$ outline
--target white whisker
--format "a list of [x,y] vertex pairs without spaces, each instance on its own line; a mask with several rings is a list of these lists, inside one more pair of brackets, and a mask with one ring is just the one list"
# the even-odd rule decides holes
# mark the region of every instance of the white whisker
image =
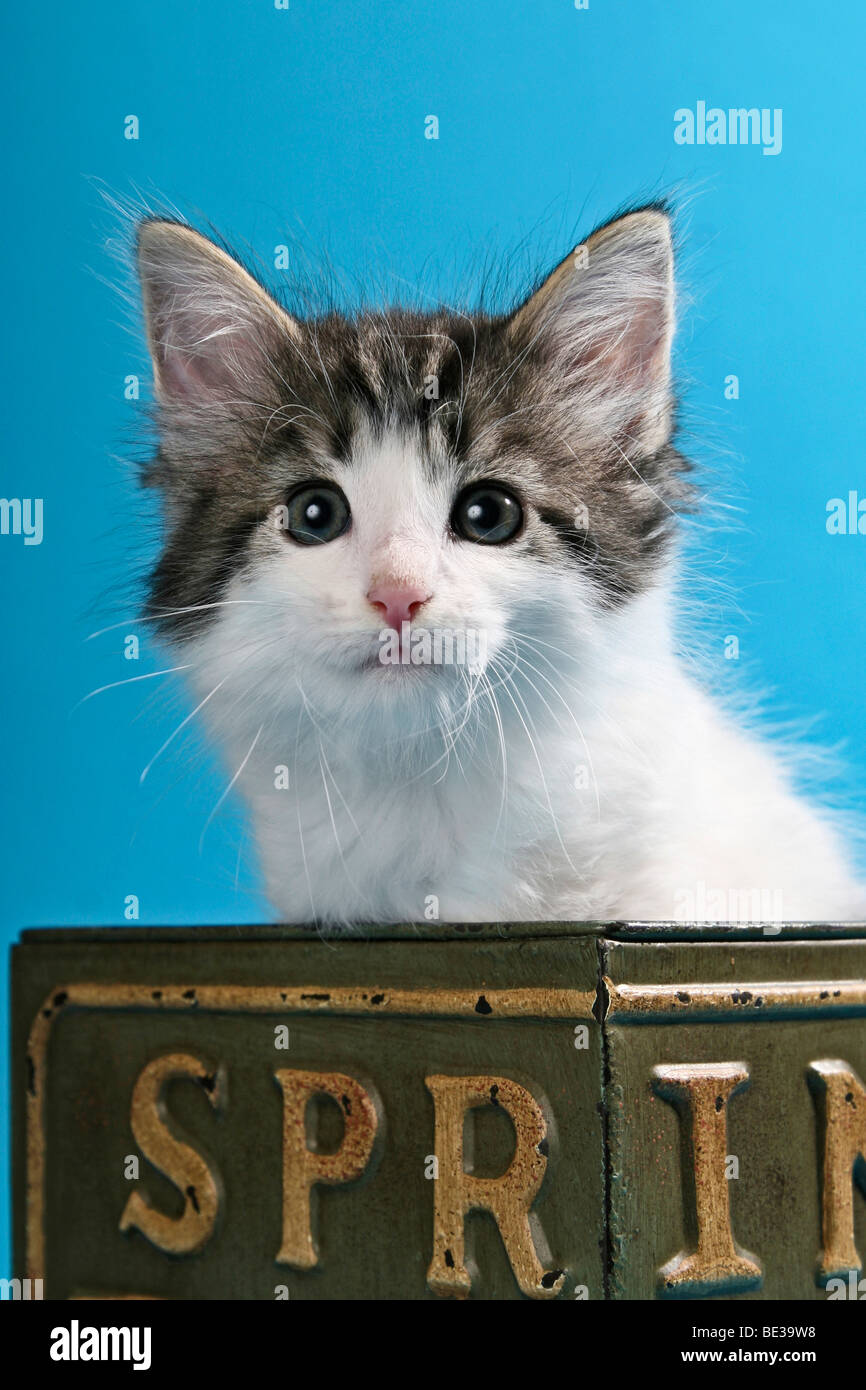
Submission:
[[174,667],[143,674],[107,684],[90,692],[79,700],[73,708],[72,713],[85,703],[99,694],[115,688],[170,674],[191,668],[194,663],[185,663]]
[[246,754],[231,780],[219,798],[207,819],[199,841],[199,852],[202,851],[205,835],[211,823],[243,772],[256,746],[265,725],[261,725],[252,742]]
[[226,676],[219,682],[181,722],[168,737],[150,760],[140,774],[139,785],[144,782],[151,768],[165,750],[186,725],[190,722],[226,682],[230,678]]

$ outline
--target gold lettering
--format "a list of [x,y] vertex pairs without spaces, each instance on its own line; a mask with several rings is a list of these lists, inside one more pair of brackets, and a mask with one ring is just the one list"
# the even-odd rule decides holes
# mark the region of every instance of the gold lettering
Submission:
[[866,1089],[849,1064],[840,1059],[813,1062],[806,1073],[815,1098],[823,1133],[821,1137],[822,1251],[819,1264],[818,1283],[823,1285],[829,1278],[846,1275],[851,1271],[861,1271],[862,1262],[855,1245],[854,1218],[854,1184],[856,1180],[866,1196]]
[[[525,1295],[537,1299],[554,1297],[562,1287],[564,1276],[561,1271],[545,1272],[546,1244],[531,1209],[548,1163],[542,1146],[548,1131],[542,1110],[532,1095],[514,1081],[499,1077],[456,1077],[433,1075],[424,1081],[435,1102],[435,1149],[439,1175],[434,1184],[434,1251],[427,1277],[428,1286],[438,1294],[469,1294],[472,1280],[465,1262],[465,1218],[471,1210],[486,1210],[494,1216],[519,1287]],[[508,1169],[498,1177],[480,1179],[464,1169],[464,1119],[469,1108],[496,1103],[506,1111],[515,1127],[516,1139],[514,1155]]]
[[[311,1207],[312,1189],[317,1182],[332,1185],[353,1181],[362,1175],[370,1159],[379,1124],[378,1110],[370,1095],[358,1081],[348,1075],[283,1069],[274,1074],[283,1094],[283,1223],[281,1247],[276,1261],[300,1269],[313,1269],[319,1260],[312,1232]],[[330,1096],[340,1108],[344,1123],[343,1138],[334,1153],[320,1153],[308,1147],[306,1135],[306,1114],[309,1101],[319,1095]]]
[[673,1064],[653,1068],[653,1086],[657,1094],[672,1105],[678,1113],[683,1141],[683,1183],[686,1226],[694,1249],[681,1251],[659,1271],[664,1290],[686,1295],[718,1289],[727,1293],[744,1291],[761,1285],[761,1268],[756,1258],[736,1245],[731,1226],[729,1188],[726,1173],[727,1145],[727,1105],[730,1098],[749,1084],[748,1069],[743,1062],[705,1064]]
[[220,1189],[218,1180],[200,1153],[171,1133],[164,1092],[171,1081],[180,1078],[193,1080],[202,1085],[214,1109],[220,1110],[224,1097],[223,1078],[194,1056],[183,1054],[168,1054],[155,1059],[144,1067],[134,1086],[131,1108],[131,1128],[137,1144],[147,1159],[174,1184],[184,1197],[184,1208],[180,1217],[169,1217],[155,1208],[137,1190],[129,1197],[120,1219],[120,1231],[137,1228],[160,1250],[177,1255],[195,1253],[204,1246],[213,1232],[220,1204]]

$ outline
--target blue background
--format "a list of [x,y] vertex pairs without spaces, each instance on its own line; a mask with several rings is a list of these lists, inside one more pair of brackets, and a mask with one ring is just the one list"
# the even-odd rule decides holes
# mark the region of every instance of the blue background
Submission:
[[[678,348],[687,384],[687,445],[705,467],[718,525],[698,529],[709,650],[719,682],[773,690],[772,711],[792,719],[822,714],[815,733],[830,744],[847,737],[848,791],[862,806],[866,769],[862,699],[864,537],[827,535],[826,501],[866,485],[863,454],[864,217],[862,131],[863,6],[839,0],[828,10],[810,0],[730,0],[715,6],[688,0],[595,0],[582,12],[569,0],[297,0],[284,12],[268,0],[150,0],[138,6],[92,0],[86,5],[16,6],[4,21],[4,279],[2,496],[44,498],[43,545],[2,536],[4,688],[2,934],[10,942],[24,925],[122,924],[126,895],[139,895],[141,924],[257,921],[267,913],[237,803],[228,800],[198,849],[201,830],[228,778],[188,728],[139,785],[140,772],[190,706],[176,676],[136,681],[77,704],[90,690],[170,665],[136,624],[134,580],[155,545],[152,504],[137,495],[131,464],[137,407],[123,398],[124,377],[147,369],[115,258],[119,224],[106,200],[169,199],[255,249],[272,266],[274,246],[298,238],[352,278],[371,265],[399,291],[423,278],[446,298],[477,253],[526,245],[526,265],[542,268],[625,202],[673,191],[681,208],[682,268],[691,301]],[[673,111],[697,104],[783,108],[783,151],[775,158],[754,147],[676,146]],[[124,636],[141,633],[141,660],[123,660]],[[740,663],[723,661],[724,635],[740,637]],[[740,400],[724,400],[724,377],[740,377]],[[140,140],[124,139],[126,115],[140,117]],[[439,141],[423,138],[426,115],[439,116]]]

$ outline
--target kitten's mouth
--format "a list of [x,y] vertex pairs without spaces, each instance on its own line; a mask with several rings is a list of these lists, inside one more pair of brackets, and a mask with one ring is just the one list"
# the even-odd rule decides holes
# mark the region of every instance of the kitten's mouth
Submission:
[[359,660],[357,669],[370,672],[393,673],[395,678],[406,678],[408,673],[453,666],[475,668],[484,666],[487,652],[486,632],[470,628],[422,628],[405,624],[402,633],[391,632],[383,633],[376,650],[366,652]]

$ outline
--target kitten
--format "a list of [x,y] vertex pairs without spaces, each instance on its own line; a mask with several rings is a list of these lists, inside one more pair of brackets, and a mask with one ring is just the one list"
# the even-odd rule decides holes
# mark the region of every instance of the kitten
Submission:
[[197,698],[250,805],[270,898],[283,921],[360,922],[751,918],[845,920],[866,917],[866,898],[827,819],[796,796],[777,758],[717,710],[678,659],[672,632],[676,512],[690,502],[686,462],[670,441],[674,423],[670,359],[675,314],[670,221],[662,208],[648,206],[605,225],[559,265],[513,314],[392,311],[301,320],[289,314],[230,256],[186,225],[150,219],[139,226],[138,259],[158,410],[159,449],[146,478],[164,493],[167,535],[152,581],[149,613],[190,665]]

